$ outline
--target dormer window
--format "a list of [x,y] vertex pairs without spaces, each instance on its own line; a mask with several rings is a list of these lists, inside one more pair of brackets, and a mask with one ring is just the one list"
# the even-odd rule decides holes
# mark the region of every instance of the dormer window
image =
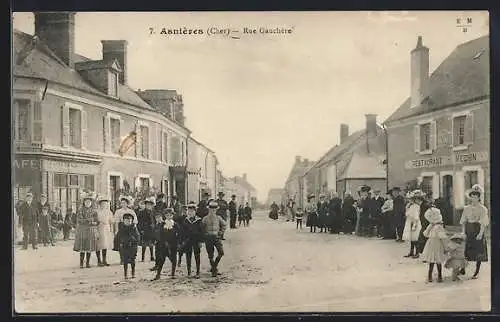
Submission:
[[118,97],[118,74],[114,71],[110,71],[112,70],[108,71],[108,95],[115,97]]

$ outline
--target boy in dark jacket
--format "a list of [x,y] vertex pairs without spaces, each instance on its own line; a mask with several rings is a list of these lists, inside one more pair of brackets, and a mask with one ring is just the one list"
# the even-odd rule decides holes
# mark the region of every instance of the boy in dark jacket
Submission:
[[192,254],[194,253],[196,268],[196,278],[200,278],[200,263],[201,243],[203,240],[204,233],[204,229],[202,223],[202,219],[196,213],[196,205],[192,202],[187,205],[187,216],[184,221],[182,232],[184,241],[184,251],[186,255],[187,266],[188,276],[191,276],[191,272]]
[[128,263],[131,267],[131,278],[135,278],[135,261],[139,243],[140,237],[139,232],[135,224],[133,223],[134,217],[131,213],[125,213],[123,216],[123,221],[119,225],[119,230],[117,236],[119,247],[120,254],[123,259],[124,274],[124,278],[127,279],[128,277]]
[[49,212],[50,208],[49,208],[48,204],[44,204],[41,208],[41,213],[39,218],[39,222],[40,240],[43,244],[45,246],[50,243],[53,247],[54,246],[54,242],[53,241],[51,228],[52,224],[52,220],[51,216]]
[[160,278],[162,269],[166,259],[168,258],[171,263],[171,277],[175,279],[175,272],[177,264],[178,242],[180,235],[180,227],[173,219],[172,213],[168,211],[165,221],[159,231],[159,240],[157,246],[159,249],[159,259],[157,263],[156,272],[156,277],[152,280],[159,280]]

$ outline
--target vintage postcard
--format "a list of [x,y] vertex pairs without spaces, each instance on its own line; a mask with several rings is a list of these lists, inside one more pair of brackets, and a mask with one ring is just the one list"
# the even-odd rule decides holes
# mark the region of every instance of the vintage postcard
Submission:
[[490,78],[489,17],[488,11],[293,12],[14,12],[12,18],[12,126],[13,306],[16,313],[369,312],[482,312],[491,310]]

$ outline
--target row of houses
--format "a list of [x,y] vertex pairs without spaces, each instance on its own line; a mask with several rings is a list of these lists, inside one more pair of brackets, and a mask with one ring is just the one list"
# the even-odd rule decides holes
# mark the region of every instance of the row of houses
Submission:
[[226,197],[231,197],[232,195],[236,195],[237,204],[242,205],[246,204],[248,202],[251,207],[254,208],[257,206],[257,192],[254,186],[250,184],[247,178],[247,174],[246,173],[241,176],[227,177],[222,177],[221,183],[222,189]]
[[[134,91],[128,84],[127,71],[127,40],[102,40],[102,58],[97,60],[87,58],[75,52],[75,12],[36,12],[35,16],[35,34],[31,35],[15,30],[13,34],[12,132],[14,157],[13,166],[14,201],[24,197],[29,190],[37,196],[43,193],[47,195],[50,203],[61,208],[63,213],[69,208],[76,209],[82,188],[109,195],[114,206],[119,195],[124,190],[154,189],[163,192],[170,198],[176,194],[182,202],[199,200],[202,193],[207,192],[214,198],[221,187],[219,165],[215,152],[194,138],[190,130],[185,125],[183,97],[174,90],[159,89]],[[126,151],[120,151],[120,147],[127,138],[136,142]]]
[[378,124],[376,114],[365,115],[366,123],[365,128],[350,134],[348,124],[340,124],[340,141],[313,164],[302,162],[298,156],[284,187],[284,198],[294,198],[299,205],[303,205],[308,194],[338,192],[342,197],[347,191],[356,194],[359,187],[366,184],[383,192],[394,186],[407,187],[414,184],[419,187],[430,197],[440,200],[450,211],[445,216],[447,224],[457,225],[465,203],[465,191],[477,183],[485,188],[484,204],[490,205],[490,94],[489,35],[459,45],[430,75],[429,70],[429,48],[424,46],[422,37],[418,37],[416,46],[410,53],[410,96],[382,124]]

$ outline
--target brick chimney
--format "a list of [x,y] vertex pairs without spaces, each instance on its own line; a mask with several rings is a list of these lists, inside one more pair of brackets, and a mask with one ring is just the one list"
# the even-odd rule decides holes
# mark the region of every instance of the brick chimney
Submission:
[[367,114],[365,115],[366,119],[366,132],[368,137],[377,135],[377,115],[375,114]]
[[122,71],[119,75],[119,80],[121,84],[127,84],[127,48],[128,42],[125,40],[101,40],[102,48],[103,60],[106,61],[117,59],[121,67]]
[[247,181],[245,180],[247,180],[247,175],[245,172],[243,175],[243,180]]
[[298,164],[301,162],[301,156],[295,156],[295,163]]
[[416,48],[411,51],[411,108],[421,105],[422,101],[429,95],[429,49],[423,45],[421,36],[418,36]]
[[75,12],[34,12],[35,22],[35,35],[66,64],[71,68],[74,68],[75,38]]
[[340,144],[342,144],[349,135],[349,126],[346,124],[340,124]]
[[308,166],[309,164],[309,159],[308,158],[304,158],[303,162],[305,166]]

